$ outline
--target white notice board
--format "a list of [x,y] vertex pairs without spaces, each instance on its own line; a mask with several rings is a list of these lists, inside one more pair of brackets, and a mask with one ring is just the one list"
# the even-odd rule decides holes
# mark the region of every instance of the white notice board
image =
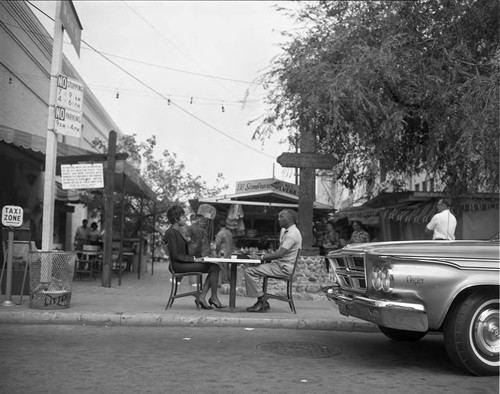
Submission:
[[84,164],[77,164],[61,165],[62,189],[81,189],[104,188],[103,163],[86,163]]

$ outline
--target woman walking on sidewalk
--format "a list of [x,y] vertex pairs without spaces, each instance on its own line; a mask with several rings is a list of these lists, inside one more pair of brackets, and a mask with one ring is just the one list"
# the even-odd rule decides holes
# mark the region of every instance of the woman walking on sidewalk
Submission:
[[[211,263],[204,263],[201,257],[190,256],[188,252],[188,244],[180,232],[180,228],[186,225],[186,218],[184,209],[178,205],[174,205],[167,210],[167,218],[172,225],[165,233],[164,237],[164,241],[167,245],[171,261],[173,271],[177,273],[190,272],[197,272],[208,273],[207,278],[202,288],[199,300],[199,305],[204,309],[212,309],[212,305],[218,308],[224,308],[218,297],[217,291],[219,276],[219,265]],[[205,299],[209,289],[211,289],[211,297],[208,305]]]

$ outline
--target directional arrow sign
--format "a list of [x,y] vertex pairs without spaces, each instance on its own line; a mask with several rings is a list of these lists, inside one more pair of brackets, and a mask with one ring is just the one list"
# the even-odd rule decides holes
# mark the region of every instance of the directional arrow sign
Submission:
[[282,153],[277,159],[277,161],[281,166],[286,167],[306,168],[327,169],[331,169],[338,161],[336,158],[330,155],[325,155],[310,153]]

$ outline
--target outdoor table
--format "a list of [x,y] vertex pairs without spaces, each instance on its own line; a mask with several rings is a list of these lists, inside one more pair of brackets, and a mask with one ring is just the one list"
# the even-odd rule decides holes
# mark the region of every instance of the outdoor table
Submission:
[[229,263],[230,267],[230,278],[229,307],[232,311],[235,307],[236,292],[237,270],[237,264],[260,264],[263,262],[259,259],[235,258],[229,258],[205,257],[203,262],[216,263],[225,262]]

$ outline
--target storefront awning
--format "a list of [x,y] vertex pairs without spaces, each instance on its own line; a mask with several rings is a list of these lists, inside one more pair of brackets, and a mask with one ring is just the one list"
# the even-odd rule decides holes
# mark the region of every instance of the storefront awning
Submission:
[[[334,215],[335,219],[347,218],[351,220],[378,217],[382,219],[408,223],[416,223],[423,224],[428,223],[436,212],[436,203],[439,198],[443,198],[443,193],[435,192],[410,192],[390,193],[382,193],[360,206],[346,208],[339,211]],[[469,198],[462,200],[459,209],[466,211],[478,211],[499,207],[498,196],[478,193]]]
[[422,223],[420,224],[428,223],[436,212],[436,205],[434,201],[430,201],[426,203],[418,203],[406,205],[399,207],[394,208],[386,209],[381,212],[381,218],[407,223]]
[[[298,209],[298,196],[289,193],[268,189],[270,190],[264,190],[226,195],[208,198],[199,198],[199,203],[213,204],[240,205],[287,208]],[[333,206],[317,202],[313,202],[313,209],[318,210],[322,210],[330,212],[334,210]]]
[[[41,136],[31,134],[2,125],[0,125],[0,141],[19,148],[32,159],[39,162],[43,165],[45,160],[46,144],[46,138]],[[122,160],[116,161],[115,178],[115,191],[139,197],[144,197],[152,200],[156,199],[156,195],[151,189],[143,180],[133,166]],[[97,153],[59,142],[57,144],[57,156],[60,157],[84,155],[92,155]],[[60,191],[59,199],[64,199],[64,193]],[[107,167],[105,162],[104,168]]]

